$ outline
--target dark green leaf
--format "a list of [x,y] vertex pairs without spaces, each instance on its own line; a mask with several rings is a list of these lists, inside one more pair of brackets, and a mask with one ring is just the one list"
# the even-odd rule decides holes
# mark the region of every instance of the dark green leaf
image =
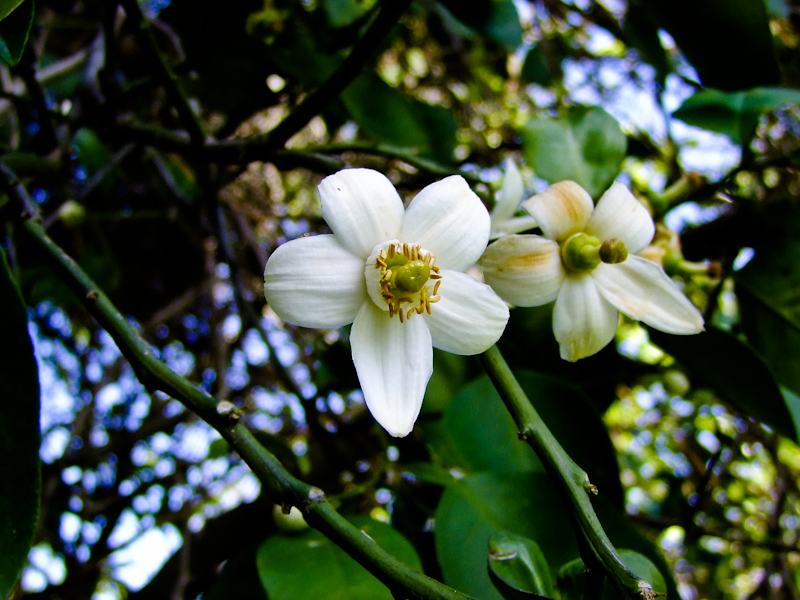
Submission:
[[22,3],[17,3],[18,7],[0,21],[0,59],[7,64],[13,66],[17,64],[21,58],[32,26],[34,13],[34,0]]
[[457,19],[467,26],[504,46],[511,52],[515,51],[522,43],[522,29],[516,7],[513,0],[441,0],[441,4]]
[[784,435],[796,441],[800,439],[780,390],[767,366],[749,347],[733,335],[710,326],[705,332],[691,336],[674,336],[651,330],[651,340],[690,369],[695,376],[712,387],[723,398],[745,413],[769,425]]
[[366,14],[375,1],[366,2],[362,0],[323,0],[323,8],[332,27],[337,28],[343,27],[353,23]]
[[256,548],[251,546],[241,551],[236,555],[226,561],[221,573],[209,590],[203,593],[202,600],[269,600],[260,579],[256,566]]
[[[77,164],[83,168],[86,178],[90,178],[108,166],[111,153],[108,148],[93,129],[82,127],[75,132],[71,144]],[[113,181],[113,173],[109,171],[103,175],[99,186],[105,191],[109,191]]]
[[470,475],[452,484],[446,488],[436,512],[435,542],[437,554],[445,582],[459,590],[482,600],[504,600],[490,579],[486,562],[488,540],[498,531],[511,531],[534,540],[541,548],[552,569],[577,555],[577,546],[564,506],[548,476],[540,471],[502,475],[490,473]]
[[0,20],[4,19],[10,14],[21,4],[26,0],[0,0]]
[[772,205],[761,217],[764,229],[763,242],[756,245],[754,258],[740,271],[735,274],[736,288],[743,328],[749,342],[759,353],[777,380],[796,393],[800,393],[800,371],[795,366],[800,363],[800,214],[792,203],[783,202]]
[[635,3],[650,15],[651,20],[670,33],[685,56],[694,67],[705,86],[725,90],[742,90],[758,86],[773,85],[779,83],[780,75],[772,44],[772,36],[764,2],[759,0],[636,0]]
[[[650,584],[656,592],[666,593],[667,584],[658,567],[646,556],[636,551],[624,549],[617,549],[618,556],[630,571]],[[562,566],[558,572],[559,589],[563,592],[568,600],[582,598],[585,563],[579,558]],[[612,586],[607,584],[603,596],[604,600],[616,600],[620,597],[617,592]]]
[[630,45],[638,51],[642,59],[654,67],[662,84],[671,70],[669,58],[661,43],[658,31],[659,27],[652,19],[649,13],[638,5],[630,3],[625,16],[624,30]]
[[341,95],[342,100],[358,126],[369,136],[386,145],[412,150],[422,156],[431,156],[447,162],[452,161],[452,152],[455,145],[456,124],[452,114],[443,107],[430,105],[409,98],[387,84],[375,74],[367,73],[357,78]]
[[[305,600],[309,598],[324,598],[332,600],[364,600],[381,599],[392,600],[392,594],[384,585],[331,541],[315,530],[309,530],[301,536],[276,535],[269,538],[260,546],[256,559],[259,575],[270,600]],[[370,536],[377,544],[411,567],[421,570],[421,564],[414,548],[404,537],[390,526],[366,517],[353,518],[353,524]]]
[[[553,597],[555,593],[549,566],[539,546],[534,540],[508,532],[497,532],[489,538],[489,569],[491,574],[512,590],[526,592],[528,596],[532,595]],[[502,594],[504,589],[498,585],[499,590]]]
[[574,180],[596,198],[604,192],[618,175],[627,147],[626,137],[615,118],[600,107],[577,107],[556,118],[538,117],[531,119],[521,131],[525,156],[538,176],[552,183],[564,180]]
[[[516,426],[489,379],[483,376],[467,386],[454,398],[444,416],[441,437],[432,443],[454,466],[466,472],[491,471],[495,473],[515,473],[542,469],[541,464],[528,444],[518,439]],[[602,421],[586,396],[577,388],[557,378],[531,371],[516,371],[518,381],[545,422],[570,456],[589,473],[592,482],[600,488],[603,494],[622,507],[622,495],[615,452]]]
[[551,74],[546,55],[540,44],[538,44],[529,50],[524,61],[520,75],[522,80],[526,82],[538,84],[542,86],[547,86],[551,84],[553,79]]
[[715,90],[705,90],[697,93],[690,97],[674,112],[672,116],[689,124],[726,135],[734,142],[741,145],[747,144],[755,134],[759,118],[764,112],[777,109],[790,104],[800,104],[800,90],[781,88],[756,88],[740,92],[723,92]]
[[0,385],[3,391],[0,403],[0,467],[0,532],[0,597],[6,598],[11,595],[27,557],[36,527],[39,512],[40,476],[39,384],[37,365],[28,331],[27,311],[15,284],[4,253],[0,247],[0,306],[4,307],[0,321],[0,339],[2,343],[0,354]]

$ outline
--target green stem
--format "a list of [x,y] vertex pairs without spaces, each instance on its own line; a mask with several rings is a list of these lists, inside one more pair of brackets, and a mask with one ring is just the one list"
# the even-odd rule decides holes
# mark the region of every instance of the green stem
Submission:
[[576,529],[576,534],[582,537],[590,555],[583,558],[588,567],[601,569],[623,595],[629,598],[639,600],[643,598],[650,600],[654,597],[652,586],[629,571],[619,557],[599,522],[590,499],[590,494],[597,494],[596,488],[590,483],[588,476],[567,454],[547,427],[519,384],[497,346],[493,346],[480,356],[483,365],[519,429],[520,437],[529,443],[553,479],[558,483],[560,492],[571,508]]
[[228,442],[258,478],[273,501],[288,506],[295,506],[302,511],[307,522],[329,538],[392,590],[401,590],[407,595],[428,600],[470,600],[467,596],[412,569],[381,548],[370,538],[353,526],[332,507],[321,491],[297,479],[286,470],[275,456],[262,447],[241,421],[229,402],[221,402],[176,373],[155,357],[151,347],[88,276],[47,234],[34,215],[35,208],[25,190],[8,169],[3,167],[0,171],[0,184],[23,208],[24,228],[44,251],[58,274],[69,286],[104,329],[109,333],[144,385],[152,390],[160,390],[177,399],[216,429]]

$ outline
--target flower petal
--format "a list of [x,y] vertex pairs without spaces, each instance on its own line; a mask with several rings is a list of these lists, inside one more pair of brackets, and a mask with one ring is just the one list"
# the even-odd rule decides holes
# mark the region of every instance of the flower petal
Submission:
[[484,351],[497,342],[504,330],[509,317],[508,307],[490,287],[477,281],[465,273],[453,271],[443,271],[438,294],[441,300],[431,305],[431,315],[423,314],[425,321],[430,329],[434,347],[459,355],[473,355]]
[[265,296],[269,305],[281,319],[292,324],[314,328],[336,328],[351,323],[367,297],[364,275],[364,261],[354,256],[342,246],[334,235],[326,234],[289,241],[276,249],[269,258],[264,272]]
[[571,181],[562,181],[551,186],[546,190],[534,196],[522,204],[523,208],[532,215],[546,237],[560,242],[570,234],[583,229],[589,220],[593,210],[592,199],[586,191],[576,183]]
[[502,185],[496,202],[491,212],[491,219],[493,227],[512,218],[519,207],[523,198],[524,188],[522,177],[515,163],[512,159],[508,158],[504,161],[504,175]]
[[559,245],[554,241],[538,235],[508,235],[492,243],[487,249],[480,262],[485,281],[506,301],[519,306],[536,306],[545,304],[555,300],[565,277],[559,253]]
[[619,311],[633,319],[638,320],[667,333],[676,334],[696,334],[704,329],[703,317],[699,311],[679,289],[659,265],[638,256],[629,256],[625,262],[614,265],[601,264],[591,275],[598,287],[600,294],[616,307]]
[[343,245],[355,256],[366,258],[377,244],[388,239],[396,238],[399,231],[404,211],[403,203],[391,182],[381,173],[368,169],[345,169],[323,179],[318,188],[321,200],[323,217],[332,231]]
[[418,193],[407,208],[399,238],[403,242],[418,244],[435,255],[437,264],[440,268],[461,271],[465,271],[476,262],[485,249],[488,242],[490,227],[490,217],[484,205],[461,176],[450,176],[426,187]]
[[618,311],[599,294],[597,287],[590,275],[577,278],[567,278],[564,282],[555,304],[553,316],[553,330],[560,347],[560,354],[563,359],[573,362],[597,353],[613,339],[618,323]]
[[396,437],[404,437],[411,431],[421,407],[425,390],[433,369],[432,347],[430,333],[423,319],[413,318],[402,323],[396,318],[390,318],[387,313],[380,310],[371,302],[365,302],[355,319],[350,336],[353,358],[368,409],[376,420],[387,432]]
[[627,187],[620,183],[616,182],[604,194],[598,202],[586,228],[587,233],[594,235],[603,241],[615,238],[621,240],[630,254],[635,254],[644,248],[652,241],[655,231],[655,226],[652,218],[646,207],[636,199]]
[[490,235],[490,239],[496,239],[505,235],[511,234],[515,234],[537,228],[537,224],[534,218],[526,215],[526,216],[515,217],[498,223],[493,223]]

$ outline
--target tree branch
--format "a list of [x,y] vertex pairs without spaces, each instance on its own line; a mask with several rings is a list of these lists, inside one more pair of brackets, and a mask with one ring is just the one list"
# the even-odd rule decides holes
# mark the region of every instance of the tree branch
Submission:
[[[392,590],[401,590],[418,598],[434,600],[469,600],[467,596],[412,569],[381,548],[370,538],[353,526],[332,507],[322,491],[297,479],[288,472],[274,455],[264,449],[242,422],[230,403],[221,402],[173,371],[157,358],[149,345],[80,267],[51,239],[37,219],[26,218],[22,226],[47,256],[57,273],[80,299],[87,309],[114,340],[143,384],[151,390],[160,390],[177,399],[216,429],[253,471],[272,500],[287,506],[295,506],[302,511],[307,522],[329,538]],[[0,185],[24,208],[23,212],[29,214],[27,192],[8,169],[0,165]]]

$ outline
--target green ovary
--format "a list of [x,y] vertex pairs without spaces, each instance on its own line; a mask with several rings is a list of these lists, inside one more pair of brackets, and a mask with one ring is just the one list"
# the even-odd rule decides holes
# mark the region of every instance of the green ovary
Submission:
[[623,242],[617,239],[613,239],[602,242],[594,236],[581,232],[571,236],[561,244],[560,251],[562,263],[568,271],[579,274],[593,271],[601,262],[609,264],[617,264],[626,260],[628,253]]
[[405,293],[415,293],[420,291],[430,278],[430,266],[425,262],[421,260],[413,260],[402,266],[392,268],[395,289]]

